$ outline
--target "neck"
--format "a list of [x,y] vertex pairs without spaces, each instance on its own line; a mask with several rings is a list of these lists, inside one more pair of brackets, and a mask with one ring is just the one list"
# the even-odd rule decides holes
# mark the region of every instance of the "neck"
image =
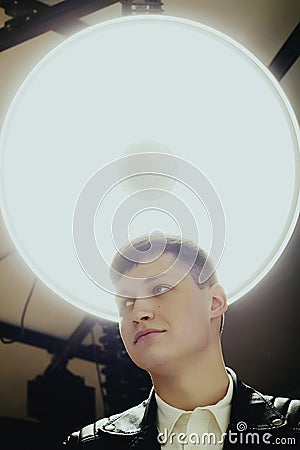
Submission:
[[191,411],[200,406],[212,405],[216,403],[224,397],[228,389],[229,381],[220,348],[215,351],[211,352],[207,355],[203,355],[197,360],[191,362],[191,364],[187,364],[183,367],[178,366],[176,369],[173,365],[172,370],[162,373],[151,373],[151,376],[155,391],[164,401],[170,405],[183,410]]

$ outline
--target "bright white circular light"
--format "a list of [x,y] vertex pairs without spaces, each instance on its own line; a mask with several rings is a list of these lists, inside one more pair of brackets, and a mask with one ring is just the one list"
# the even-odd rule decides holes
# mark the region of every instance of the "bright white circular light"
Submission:
[[[194,192],[201,177],[190,180],[192,189],[182,182],[177,158],[187,161],[206,176],[217,192],[223,206],[226,218],[226,246],[217,271],[232,303],[256,285],[272,267],[284,249],[294,229],[299,209],[299,138],[298,125],[288,100],[274,77],[250,52],[222,33],[192,21],[164,16],[135,16],[108,21],[79,33],[62,43],[37,65],[18,90],[7,115],[1,137],[1,208],[7,228],[22,257],[41,280],[63,298],[91,313],[115,320],[116,312],[113,296],[93,282],[82,269],[73,244],[72,223],[76,202],[84,186],[98,170],[134,151],[141,154],[165,148],[161,153],[174,156],[173,177],[164,175],[166,168],[161,167],[160,174],[148,174],[141,178],[126,178],[126,163],[116,176],[121,182],[107,187],[107,193],[95,216],[95,239],[107,262],[107,278],[109,264],[116,250],[111,233],[114,214],[135,189],[146,189],[161,202],[169,196],[152,188],[168,191],[193,213],[199,232],[199,244],[209,252],[213,236],[211,219],[208,205],[201,203]],[[177,216],[149,208],[146,190],[137,196],[141,211],[127,223],[114,224],[114,228],[131,237],[156,230],[179,235],[186,216],[180,211]]]

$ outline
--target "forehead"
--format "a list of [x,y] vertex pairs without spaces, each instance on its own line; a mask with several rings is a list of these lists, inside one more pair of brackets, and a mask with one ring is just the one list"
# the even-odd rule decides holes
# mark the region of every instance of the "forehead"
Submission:
[[119,280],[116,283],[117,290],[119,294],[130,292],[133,293],[138,289],[152,284],[156,282],[164,281],[175,286],[178,283],[184,279],[189,272],[189,269],[185,263],[178,260],[175,255],[169,252],[167,252],[152,262],[142,262],[135,265],[128,271],[120,276]]

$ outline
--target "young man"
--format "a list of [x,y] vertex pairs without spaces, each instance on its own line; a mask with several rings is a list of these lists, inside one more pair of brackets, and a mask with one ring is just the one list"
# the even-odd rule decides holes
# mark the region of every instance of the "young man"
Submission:
[[164,243],[160,238],[152,239],[150,244],[147,236],[143,236],[122,249],[122,254],[117,254],[112,262],[111,276],[118,293],[117,301],[119,312],[120,333],[129,356],[140,367],[149,372],[153,383],[153,388],[148,399],[141,404],[122,413],[101,420],[71,435],[65,444],[68,448],[111,450],[143,449],[156,450],[212,448],[217,449],[263,448],[273,444],[278,448],[285,448],[289,445],[300,448],[300,401],[265,396],[238,380],[234,372],[224,366],[220,337],[222,332],[227,304],[226,295],[206,254],[189,241],[169,236]]

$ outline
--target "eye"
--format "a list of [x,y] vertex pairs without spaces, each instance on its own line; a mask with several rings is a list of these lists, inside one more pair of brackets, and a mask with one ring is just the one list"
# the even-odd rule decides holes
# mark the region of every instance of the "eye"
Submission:
[[118,297],[116,298],[117,304],[119,311],[123,311],[125,309],[129,308],[129,307],[134,305],[135,299],[131,298],[122,297]]
[[171,289],[171,286],[165,285],[158,285],[154,287],[153,292],[154,295],[159,295],[163,294]]
[[133,305],[135,301],[136,300],[132,299],[128,298],[129,299],[124,299],[123,303],[123,307],[126,308]]

